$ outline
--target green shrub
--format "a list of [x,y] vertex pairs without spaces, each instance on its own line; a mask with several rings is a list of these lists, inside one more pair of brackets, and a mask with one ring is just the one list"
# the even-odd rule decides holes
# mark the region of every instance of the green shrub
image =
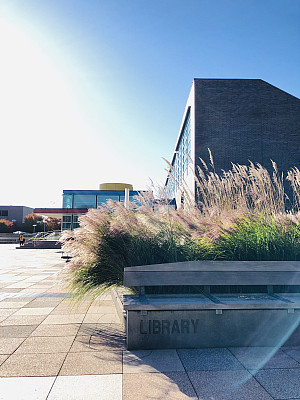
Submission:
[[278,224],[272,219],[266,220],[262,218],[257,219],[248,217],[241,220],[234,225],[231,230],[224,233],[213,245],[211,251],[211,258],[218,260],[226,260],[271,261],[300,260],[300,225],[289,221]]

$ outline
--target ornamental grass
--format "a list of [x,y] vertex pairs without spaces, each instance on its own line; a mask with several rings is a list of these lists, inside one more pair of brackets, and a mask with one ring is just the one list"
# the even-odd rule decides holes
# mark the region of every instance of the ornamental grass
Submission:
[[[211,157],[211,172],[202,160],[203,168],[198,168],[195,178],[197,189],[197,202],[192,202],[190,194],[186,188],[184,207],[176,210],[160,202],[155,201],[151,191],[137,199],[137,203],[130,203],[130,208],[125,208],[123,204],[109,200],[105,206],[97,209],[91,209],[84,215],[80,217],[80,228],[70,231],[65,231],[62,236],[63,248],[72,258],[69,264],[70,289],[77,295],[82,295],[88,292],[98,294],[109,287],[122,285],[124,268],[130,266],[198,260],[249,260],[254,261],[265,260],[300,260],[300,171],[296,168],[291,169],[285,177],[278,174],[277,167],[273,161],[273,175],[259,164],[251,163],[247,166],[233,164],[231,170],[218,175],[214,170],[213,161]],[[285,190],[288,183],[289,198]]]

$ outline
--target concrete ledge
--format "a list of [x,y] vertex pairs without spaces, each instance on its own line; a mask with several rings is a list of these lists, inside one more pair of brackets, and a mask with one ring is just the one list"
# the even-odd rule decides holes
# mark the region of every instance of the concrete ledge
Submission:
[[56,240],[37,240],[33,242],[25,242],[24,246],[19,246],[15,248],[20,249],[24,249],[28,248],[33,249],[31,248],[42,249],[61,249],[62,245],[61,243]]
[[176,296],[148,295],[144,296],[130,295],[123,295],[123,305],[125,311],[136,310],[179,310],[204,310],[229,309],[233,310],[244,309],[300,309],[300,293],[298,294],[283,294],[277,295],[260,294],[226,295],[220,294],[205,296],[206,295]]
[[124,311],[122,300],[121,298],[122,296],[118,291],[118,289],[114,288],[112,288],[111,291],[112,300],[113,300],[116,310],[121,322],[125,328],[126,320],[126,314]]
[[[300,346],[300,293],[274,293],[274,288],[287,286],[287,291],[294,290],[300,283],[300,261],[285,262],[213,261],[188,262],[143,266],[124,268],[124,285],[140,287],[140,295],[127,295],[123,297],[124,309],[127,314],[127,349],[158,349],[214,347],[282,346],[292,334],[294,343]],[[169,286],[201,285],[205,293],[196,295],[147,295],[146,286]],[[265,286],[266,293],[211,293],[210,286],[247,286],[249,291],[254,291],[256,286]]]
[[170,285],[172,286],[193,285],[287,285],[291,284],[296,285],[300,285],[300,261],[192,261],[174,263],[149,265],[125,268],[124,279],[124,286],[165,286]]

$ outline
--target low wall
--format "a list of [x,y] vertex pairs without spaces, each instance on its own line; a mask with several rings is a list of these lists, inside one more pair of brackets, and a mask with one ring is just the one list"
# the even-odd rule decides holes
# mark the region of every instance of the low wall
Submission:
[[[124,285],[140,288],[140,295],[123,295],[123,304],[126,315],[127,349],[165,349],[178,348],[271,346],[272,347],[287,345],[300,346],[300,261],[245,262],[237,261],[197,261],[192,262],[152,265],[124,268]],[[152,294],[146,291],[149,286],[157,288],[168,286],[180,288],[181,284],[191,287],[195,285],[203,285],[204,291],[198,294]],[[253,291],[246,293],[237,291],[224,293],[223,286],[230,289],[231,285],[237,289],[241,286]],[[257,284],[266,288],[264,293],[255,292]],[[218,293],[210,291],[212,285],[223,290]]]
[[281,346],[289,339],[289,345],[300,345],[300,332],[299,327],[300,313],[286,310],[272,310],[268,309],[252,310],[228,310],[219,311],[212,310],[148,311],[127,311],[127,349],[162,349],[185,348],[228,347],[273,346]]

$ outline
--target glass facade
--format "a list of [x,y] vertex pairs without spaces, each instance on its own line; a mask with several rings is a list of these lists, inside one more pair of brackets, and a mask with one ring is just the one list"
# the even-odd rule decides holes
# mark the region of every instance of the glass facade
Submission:
[[[67,191],[63,195],[63,208],[72,208],[76,209],[80,208],[84,209],[95,208],[104,204],[109,200],[124,202],[125,194],[124,196],[124,191],[74,191],[73,194],[70,194],[71,191]],[[129,200],[138,204],[138,202],[135,197],[138,195],[138,191],[130,191]]]
[[174,158],[172,164],[171,176],[168,177],[166,185],[167,194],[169,198],[173,198],[177,189],[181,186],[185,177],[188,173],[189,160],[191,156],[191,129],[190,108],[187,113],[187,114],[183,128],[179,139]]
[[64,215],[62,218],[62,230],[71,230],[72,228],[72,216],[70,215]]
[[63,195],[63,208],[73,208],[73,195]]
[[97,207],[100,206],[101,206],[106,203],[110,199],[117,202],[121,200],[120,199],[118,195],[110,195],[112,196],[106,195],[97,195]]
[[[137,198],[136,195],[130,195],[129,197],[129,201],[133,203],[139,204],[140,203]],[[121,195],[123,196],[120,196],[120,200],[123,204],[125,201],[125,195]]]
[[78,228],[80,225],[78,219],[79,216],[77,215],[64,215],[62,218],[62,230],[70,230]]
[[[96,208],[99,206],[106,204],[109,199],[113,200],[117,202],[124,202],[124,191],[110,190],[64,190],[63,195],[63,208],[68,209],[75,209],[71,211],[69,210],[70,214],[62,216],[62,230],[70,230],[78,228],[80,225],[78,219],[80,215],[76,214],[71,214],[72,211],[76,213],[76,209],[83,209]],[[138,204],[138,202],[135,198],[140,192],[134,191],[130,191],[129,200]]]
[[80,224],[78,218],[80,216],[76,215],[73,215],[73,229],[79,228]]
[[96,195],[82,194],[74,194],[74,197],[73,208],[96,208]]

